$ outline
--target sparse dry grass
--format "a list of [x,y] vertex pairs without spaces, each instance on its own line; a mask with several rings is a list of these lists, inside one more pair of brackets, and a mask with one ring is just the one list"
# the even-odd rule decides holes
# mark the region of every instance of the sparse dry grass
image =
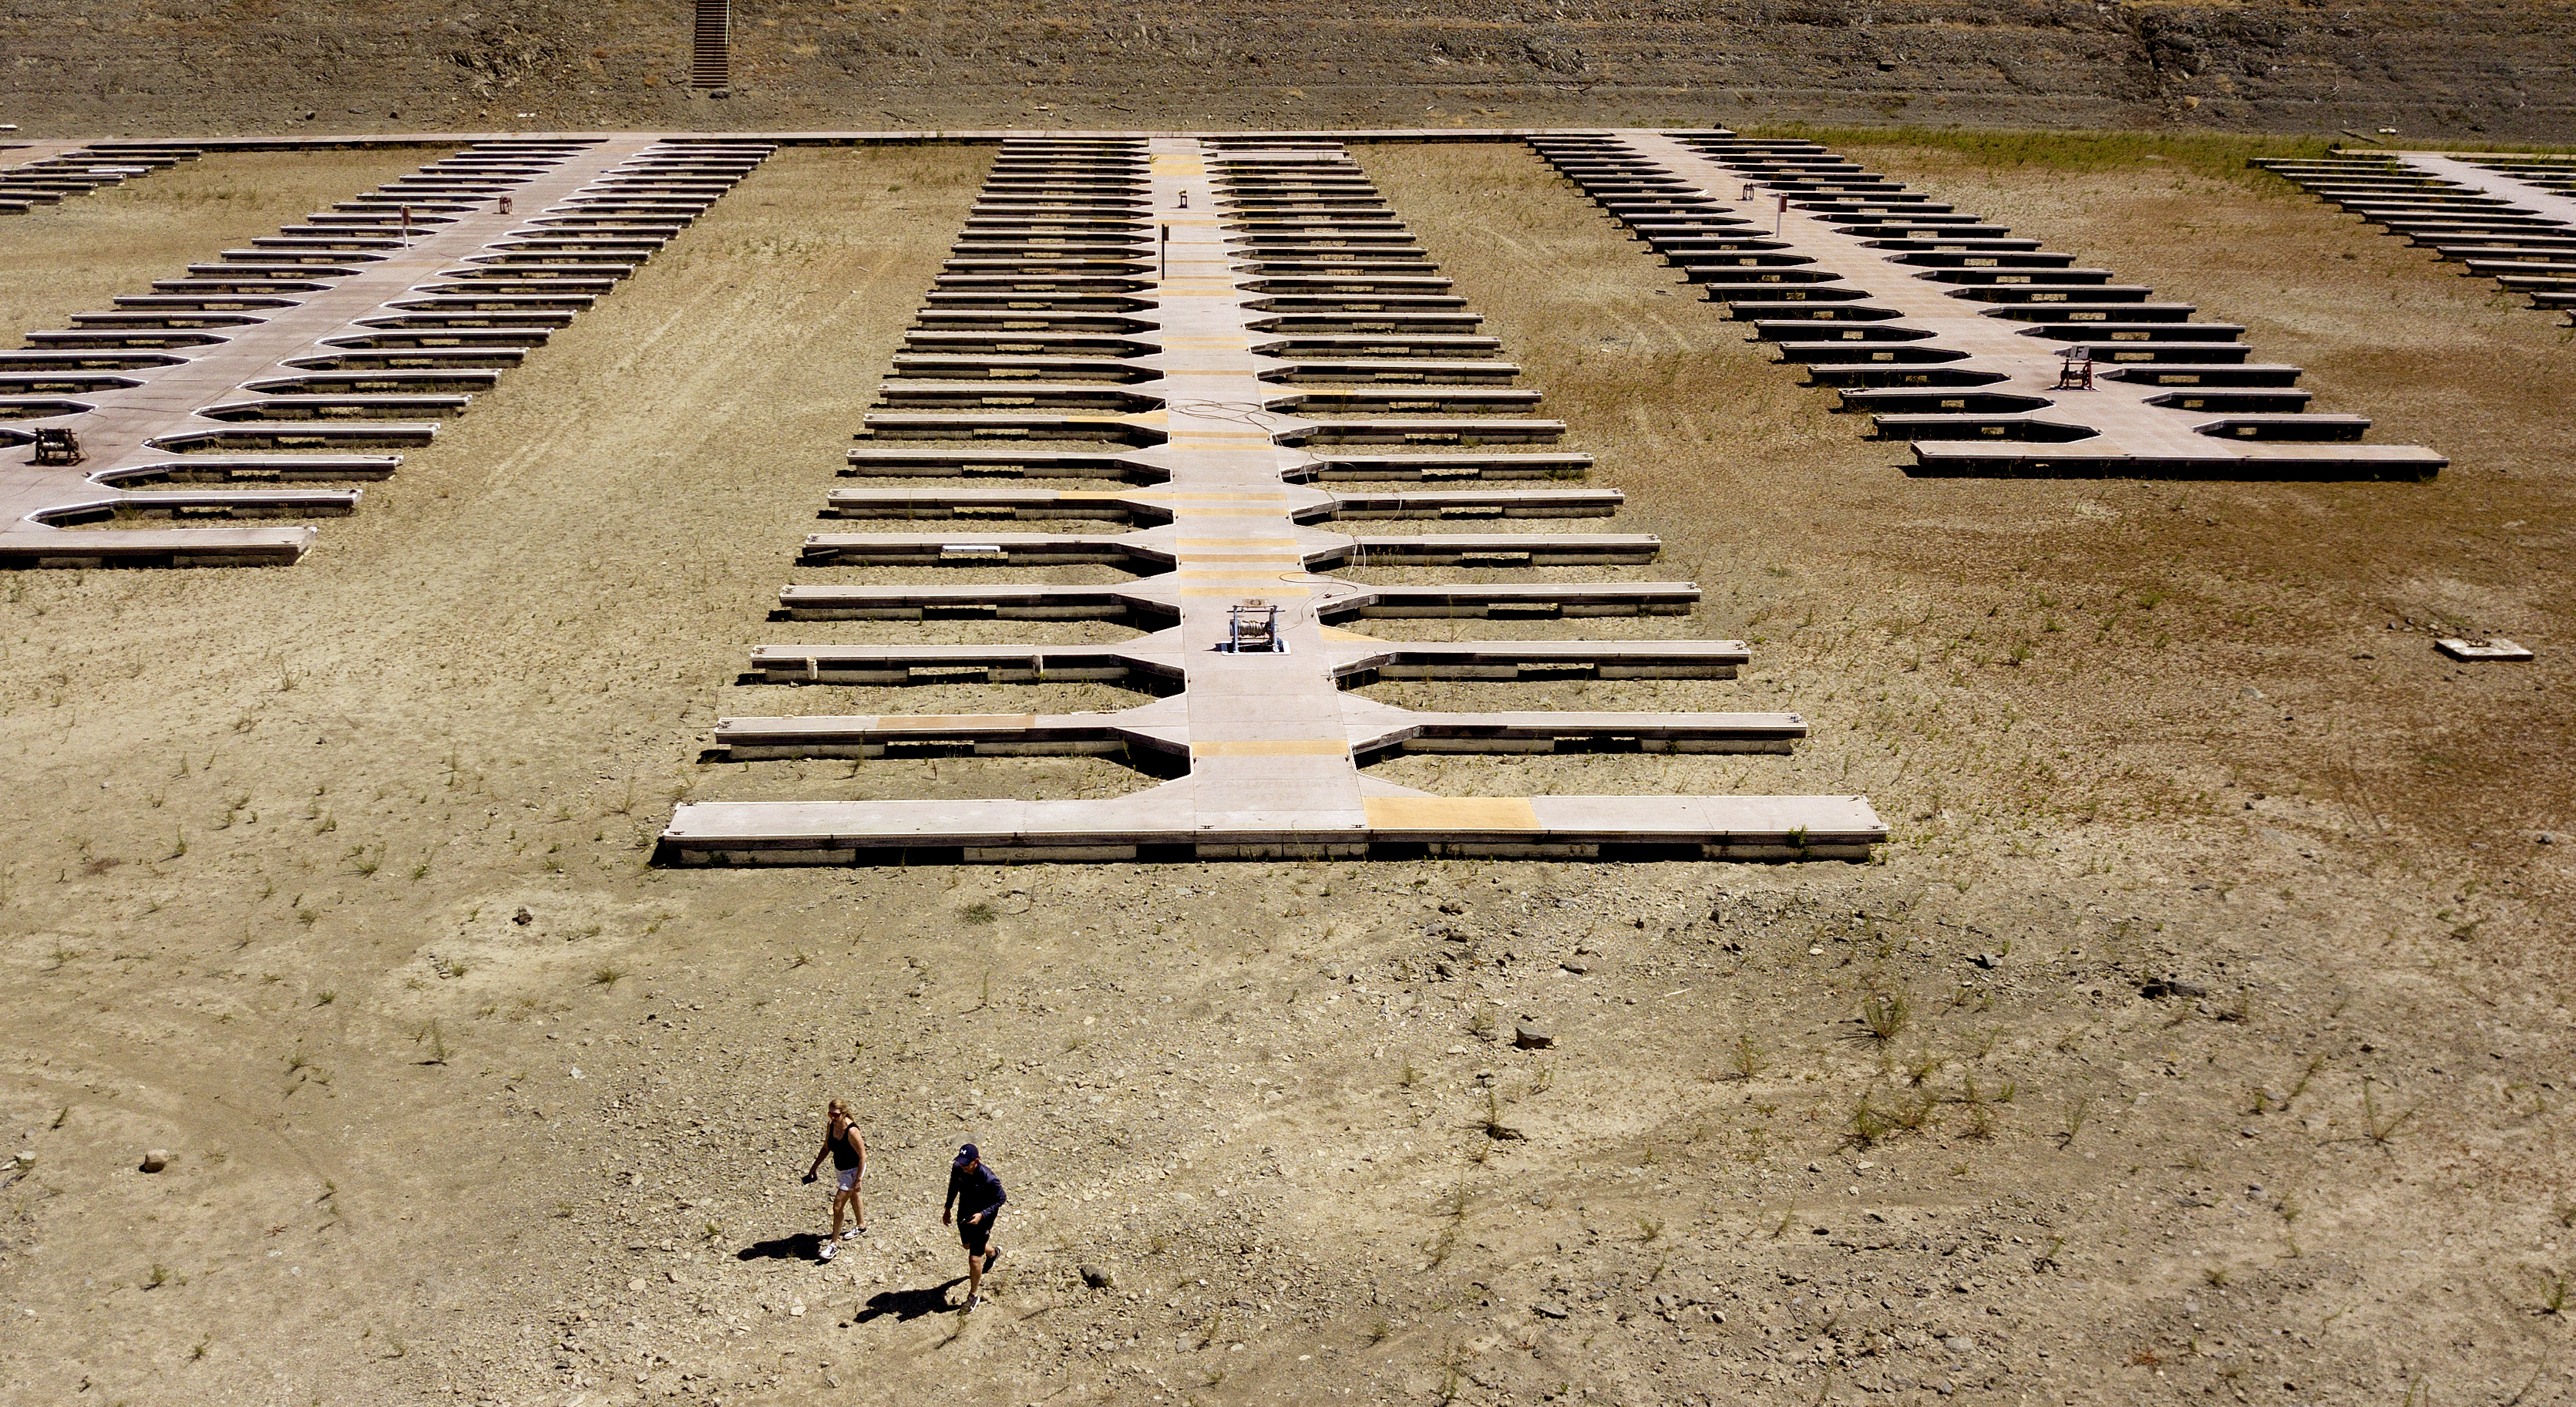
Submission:
[[[208,261],[219,249],[241,246],[438,158],[445,148],[396,148],[339,152],[242,152],[211,155],[102,191],[0,218],[0,338],[16,347],[25,331],[68,327],[71,313],[106,309],[116,295],[147,292],[152,279],[182,276],[188,263]],[[0,152],[0,164],[16,160]]]

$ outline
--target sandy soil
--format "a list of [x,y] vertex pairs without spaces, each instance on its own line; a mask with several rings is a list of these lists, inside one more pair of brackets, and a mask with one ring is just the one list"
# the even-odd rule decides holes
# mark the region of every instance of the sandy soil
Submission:
[[[912,711],[1038,703],[1039,690],[801,691],[731,685],[749,644],[833,628],[762,621],[790,564],[889,355],[982,173],[974,151],[788,152],[472,410],[290,572],[32,574],[6,581],[0,746],[26,798],[3,831],[0,1147],[0,1400],[609,1403],[638,1401],[1399,1402],[2558,1401],[2568,1396],[2565,953],[2567,770],[2562,615],[2569,371],[2559,330],[2308,201],[2154,166],[2073,176],[1867,155],[2254,331],[2262,356],[2306,363],[2321,399],[2458,460],[2427,487],[1918,482],[1519,149],[1374,147],[1362,158],[1631,505],[1710,602],[1682,631],[1755,640],[1749,678],[1688,696],[1809,712],[1817,735],[1795,758],[1398,761],[1388,774],[1440,790],[1866,789],[1898,830],[1880,864],[1796,867],[1423,863],[702,873],[643,863],[674,795],[1071,793],[1133,784],[1101,763],[698,764],[713,717],[888,700]],[[976,1139],[1012,1189],[989,1306],[959,1318],[961,1258],[934,1214],[948,1151]],[[798,1183],[827,1096],[852,1100],[872,1147],[869,1236],[817,1265],[823,1197]],[[2543,650],[2532,667],[2446,667],[2430,626],[2510,633]],[[1507,696],[1603,705],[1686,693],[1570,684]]]

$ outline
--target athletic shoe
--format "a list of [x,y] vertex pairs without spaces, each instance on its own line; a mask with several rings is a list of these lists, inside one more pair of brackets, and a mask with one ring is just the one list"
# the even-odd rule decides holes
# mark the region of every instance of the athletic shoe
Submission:
[[961,1313],[970,1313],[980,1304],[980,1295],[970,1295],[961,1308]]
[[828,1262],[834,1258],[837,1247],[833,1241],[826,1239],[820,1248],[819,1257],[821,1261]]
[[848,1240],[865,1233],[866,1227],[851,1227],[841,1232],[839,1239]]

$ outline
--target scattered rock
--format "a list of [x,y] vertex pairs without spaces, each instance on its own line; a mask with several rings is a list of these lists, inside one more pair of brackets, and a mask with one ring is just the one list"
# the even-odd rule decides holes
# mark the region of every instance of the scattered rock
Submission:
[[1515,1024],[1515,1045],[1522,1049],[1550,1049],[1556,1044],[1553,1036],[1526,1024]]
[[2150,999],[2163,999],[2169,997],[2198,998],[2208,995],[2206,990],[2175,977],[2152,978],[2140,986],[2141,995]]
[[1534,1312],[1544,1317],[1561,1320],[1569,1317],[1570,1311],[1564,1304],[1554,1301],[1543,1300],[1535,1302],[1532,1306]]
[[1094,1289],[1104,1290],[1116,1287],[1114,1272],[1105,1266],[1086,1263],[1079,1266],[1079,1272],[1086,1285]]
[[140,1166],[143,1172],[156,1174],[165,1170],[170,1163],[170,1155],[166,1150],[154,1149],[145,1152]]
[[1980,952],[1971,959],[1972,963],[1981,969],[1992,970],[2000,964],[2001,958],[1998,954]]
[[522,906],[512,915],[511,922],[516,925],[525,926],[533,923],[534,915],[529,908]]
[[2543,845],[2549,845],[2554,843],[2555,839],[2554,833],[2548,832],[2539,832],[2535,838],[2535,843]]
[[1570,959],[1561,960],[1560,967],[1565,971],[1579,975],[1588,974],[1590,970],[1589,964],[1580,959]]

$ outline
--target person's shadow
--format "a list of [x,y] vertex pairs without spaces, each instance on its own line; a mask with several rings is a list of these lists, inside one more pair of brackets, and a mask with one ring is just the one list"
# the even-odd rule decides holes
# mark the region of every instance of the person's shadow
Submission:
[[775,1259],[815,1260],[819,1258],[823,1237],[810,1231],[747,1245],[737,1253],[737,1260],[744,1261]]
[[[948,1292],[966,1277],[958,1276],[930,1288],[885,1291],[875,1294],[852,1317],[851,1324],[860,1324],[890,1316],[902,1323],[955,1309],[948,1299]],[[738,1261],[773,1260],[817,1260],[824,1238],[817,1233],[803,1232],[750,1244],[737,1252]]]
[[904,1323],[932,1314],[950,1312],[955,1308],[948,1301],[948,1291],[966,1277],[953,1278],[935,1287],[880,1292],[870,1297],[865,1306],[852,1316],[852,1324],[867,1323],[879,1318],[891,1316]]

